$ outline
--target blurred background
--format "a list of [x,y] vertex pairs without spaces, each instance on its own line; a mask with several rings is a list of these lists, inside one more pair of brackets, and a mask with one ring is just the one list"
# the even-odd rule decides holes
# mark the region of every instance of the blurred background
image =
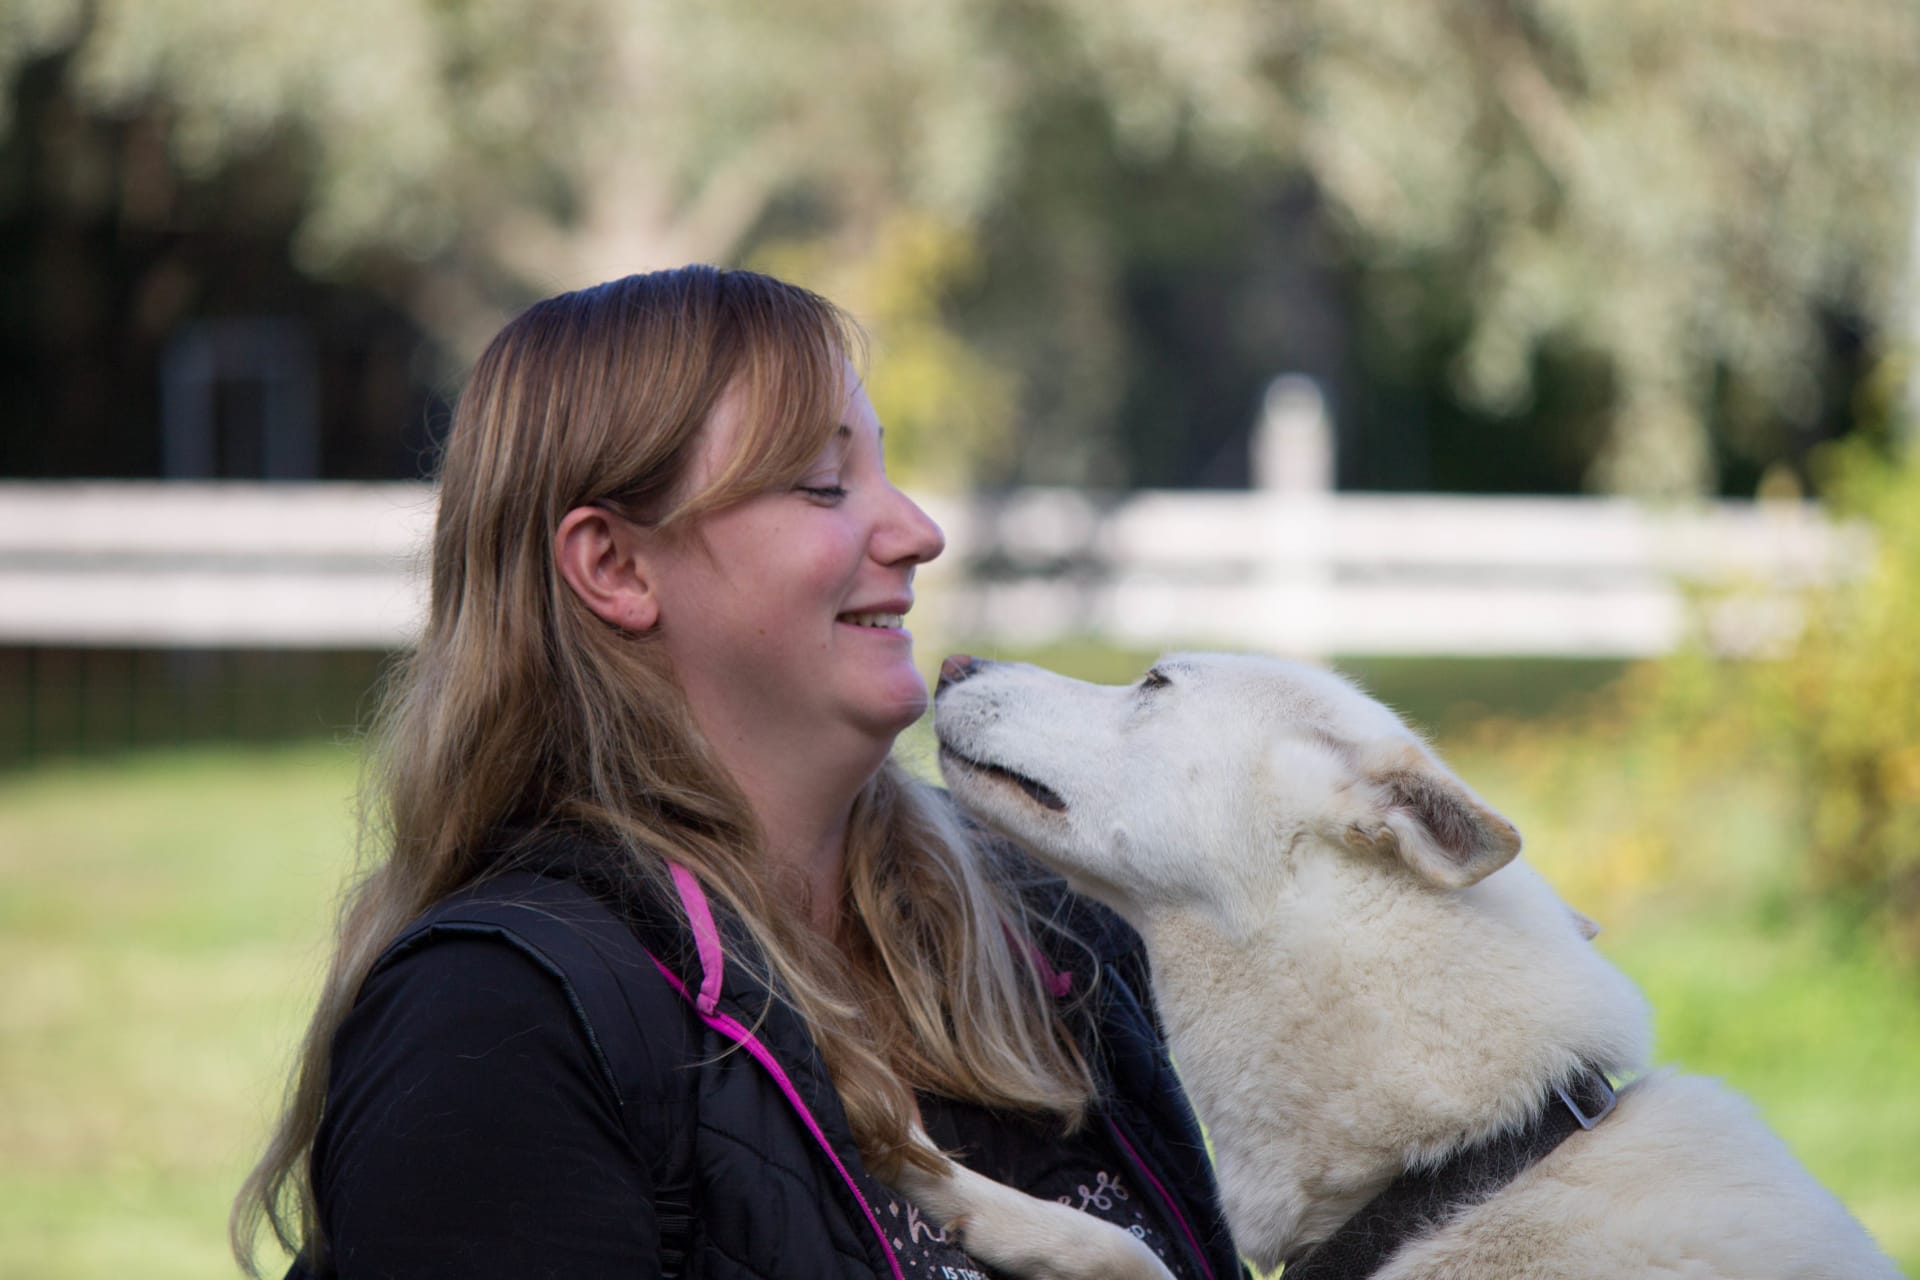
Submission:
[[1527,836],[1530,853],[1656,1003],[1660,1059],[1729,1078],[1917,1277],[1920,1259],[1920,456],[1920,15],[1914,0],[1446,0],[1205,0],[326,0],[0,0],[0,1275],[224,1275],[224,1207],[259,1144],[321,968],[336,895],[353,866],[358,739],[382,671],[417,617],[432,460],[465,366],[503,319],[539,295],[694,259],[755,266],[816,286],[865,322],[893,469],[951,535],[914,614],[923,666],[952,648],[1033,659],[1099,680],[1131,680],[1165,647],[1250,648],[1332,661],[1404,711]]

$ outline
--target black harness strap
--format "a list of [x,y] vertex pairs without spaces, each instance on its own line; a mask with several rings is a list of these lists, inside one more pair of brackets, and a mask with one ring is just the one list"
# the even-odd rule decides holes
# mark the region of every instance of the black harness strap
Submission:
[[1407,1171],[1323,1242],[1287,1260],[1284,1280],[1362,1280],[1377,1271],[1400,1247],[1432,1231],[1459,1210],[1487,1200],[1560,1145],[1571,1133],[1594,1127],[1614,1109],[1615,1092],[1604,1074],[1588,1066],[1566,1086],[1549,1090],[1540,1114],[1525,1128],[1497,1135],[1463,1150],[1432,1170]]

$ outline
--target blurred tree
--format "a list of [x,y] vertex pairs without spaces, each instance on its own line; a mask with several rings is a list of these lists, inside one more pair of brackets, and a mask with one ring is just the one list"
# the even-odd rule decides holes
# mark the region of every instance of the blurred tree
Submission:
[[[966,228],[991,189],[996,149],[1009,142],[991,84],[994,58],[959,0],[919,7],[820,0],[772,8],[742,0],[350,0],[292,9],[242,0],[9,0],[0,10],[0,100],[19,103],[23,76],[53,66],[67,95],[100,121],[146,120],[183,186],[205,191],[240,173],[294,196],[293,257],[306,271],[379,291],[418,320],[463,364],[514,308],[541,293],[689,260],[738,261],[762,243],[776,259],[809,242],[807,275],[853,289],[849,300],[903,364],[875,393],[927,407],[963,390],[969,412],[925,454],[948,462],[970,456],[1005,427],[1008,398],[942,320],[935,291],[963,269],[971,250]],[[123,186],[125,154],[106,148],[94,170],[111,187]]]
[[297,156],[307,192],[295,248],[314,271],[342,270],[378,251],[420,264],[407,298],[436,328],[469,349],[498,325],[503,297],[588,283],[640,268],[733,257],[764,220],[821,230],[876,225],[902,199],[933,211],[970,211],[999,131],[978,119],[989,105],[956,3],[924,14],[885,4],[816,0],[773,8],[737,0],[340,0],[295,9],[243,0],[12,0],[0,17],[0,74],[65,49],[75,90],[99,111],[127,113],[164,103],[171,156],[188,177],[205,177],[266,148]]
[[[1908,244],[1920,132],[1920,15],[1909,0],[1698,0],[1443,0],[1439,3],[1063,0],[351,0],[295,8],[240,0],[10,0],[0,12],[0,80],[64,51],[71,91],[92,110],[160,120],[173,161],[193,181],[272,151],[301,185],[295,247],[303,267],[380,287],[464,355],[528,294],[689,259],[744,260],[760,246],[812,243],[822,281],[918,224],[958,245],[913,269],[963,304],[906,307],[945,388],[976,385],[964,346],[925,340],[943,325],[1019,376],[1018,416],[1034,428],[1013,465],[1054,479],[1131,477],[1102,452],[1117,418],[1250,413],[1265,361],[1346,362],[1272,299],[1351,294],[1369,315],[1443,319],[1448,341],[1402,333],[1395,348],[1437,351],[1451,394],[1472,411],[1519,416],[1561,368],[1605,392],[1583,465],[1590,484],[1655,494],[1703,491],[1726,456],[1792,454],[1824,412],[1825,384],[1880,354]],[[1310,262],[1285,242],[1301,227],[1326,245]],[[975,407],[990,416],[1013,402],[991,391]]]
[[976,470],[1007,453],[1013,391],[1007,373],[956,333],[943,302],[949,293],[976,273],[980,262],[972,239],[961,230],[924,215],[900,212],[884,220],[855,252],[817,238],[778,240],[763,245],[750,257],[750,265],[819,290],[856,315],[878,343],[866,370],[867,390],[886,430],[889,470],[904,483],[940,485]]
[[1082,73],[1100,87],[1119,146],[1142,158],[1196,151],[1241,174],[1271,166],[1308,175],[1324,199],[1349,261],[1363,266],[1370,311],[1419,311],[1408,289],[1452,290],[1465,332],[1451,372],[1461,399],[1484,410],[1513,411],[1533,397],[1543,354],[1599,355],[1611,383],[1609,414],[1589,482],[1599,487],[1654,493],[1695,493],[1712,485],[1715,449],[1775,456],[1809,444],[1778,437],[1818,417],[1823,363],[1836,321],[1885,339],[1901,267],[1911,253],[1912,166],[1920,155],[1920,11],[1908,0],[1847,0],[1810,7],[1779,0],[1456,0],[1428,5],[1306,0],[1280,7],[1247,0],[1176,6],[1149,0],[1053,0]]
[[[110,117],[84,109],[67,89],[64,60],[56,56],[25,67],[0,100],[15,116],[0,138],[0,476],[136,478],[166,474],[237,478],[306,474],[333,479],[411,476],[428,447],[429,391],[417,373],[420,328],[375,294],[298,271],[288,259],[288,237],[303,211],[303,184],[285,157],[263,152],[235,162],[204,181],[183,181],[168,161],[166,117],[158,105]],[[299,407],[269,392],[261,375],[277,375],[301,392]],[[210,392],[192,402],[174,398],[174,431],[167,430],[167,386]],[[192,439],[205,426],[204,451],[166,448]],[[193,380],[216,367],[222,372],[208,384]]]

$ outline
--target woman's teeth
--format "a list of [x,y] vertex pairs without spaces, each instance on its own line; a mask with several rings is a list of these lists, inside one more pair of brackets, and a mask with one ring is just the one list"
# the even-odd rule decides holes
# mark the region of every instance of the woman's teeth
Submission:
[[904,623],[904,615],[896,613],[848,613],[840,616],[842,620],[856,626],[890,629],[901,629]]

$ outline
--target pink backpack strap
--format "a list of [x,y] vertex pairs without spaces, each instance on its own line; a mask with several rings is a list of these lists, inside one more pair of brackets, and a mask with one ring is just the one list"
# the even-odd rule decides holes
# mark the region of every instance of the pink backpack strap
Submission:
[[689,991],[676,975],[656,957],[651,957],[662,977],[685,998],[691,1000],[706,1024],[748,1052],[767,1072],[850,1191],[877,1239],[895,1280],[906,1278],[877,1214],[802,1097],[795,1083],[775,1056],[747,1026],[717,1008],[724,963],[723,949],[704,890],[694,875],[678,864],[670,864],[670,871],[693,932],[702,969],[701,985],[697,995]]
[[1071,993],[1074,977],[1073,973],[1056,970],[1038,945],[1008,922],[1003,924],[1007,938],[1017,949],[1022,951],[1035,969],[1045,989],[1056,999],[1062,999]]
[[724,955],[719,936],[704,890],[694,875],[678,863],[670,863],[670,872],[694,936],[703,975],[695,1005],[703,1016],[712,1016],[716,1010],[724,969]]

